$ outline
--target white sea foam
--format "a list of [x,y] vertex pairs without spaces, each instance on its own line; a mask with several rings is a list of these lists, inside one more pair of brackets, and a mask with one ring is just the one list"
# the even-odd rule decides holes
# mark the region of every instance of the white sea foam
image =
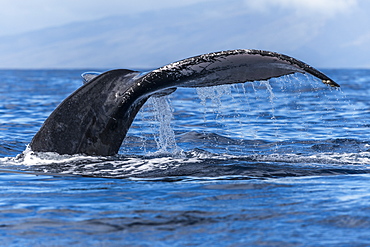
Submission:
[[313,163],[320,164],[333,164],[333,165],[337,164],[360,165],[370,165],[370,152],[362,152],[358,153],[321,153],[308,155],[294,154],[279,154],[259,155],[259,154],[247,156],[255,161],[272,162],[302,163],[313,164]]
[[[226,166],[229,162],[241,164],[267,163],[264,167],[268,167],[269,163],[273,163],[275,166],[280,163],[290,164],[298,168],[307,167],[327,167],[329,168],[345,166],[351,169],[366,169],[370,164],[370,152],[348,153],[322,153],[302,155],[289,153],[285,154],[278,153],[266,154],[237,155],[229,154],[216,154],[196,149],[188,152],[182,156],[151,156],[129,157],[124,156],[104,157],[100,157],[80,155],[61,155],[54,153],[35,153],[28,149],[24,153],[14,158],[2,158],[1,163],[5,165],[18,165],[28,167],[27,170],[38,172],[66,175],[77,175],[101,177],[130,177],[141,176],[149,173],[156,177],[179,168],[178,174],[188,174],[188,166],[194,168],[194,166],[200,169],[216,163],[222,165],[224,162]],[[216,176],[221,176],[218,171]]]
[[28,146],[25,151],[15,157],[7,157],[6,159],[7,163],[15,165],[36,166],[40,165],[57,164],[61,164],[72,163],[77,161],[86,160],[91,162],[98,161],[106,158],[104,157],[91,156],[79,155],[61,155],[56,153],[50,152],[36,152],[32,151]]

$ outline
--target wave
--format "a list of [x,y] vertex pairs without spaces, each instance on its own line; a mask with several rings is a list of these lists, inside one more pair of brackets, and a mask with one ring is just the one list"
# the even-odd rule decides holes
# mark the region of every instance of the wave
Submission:
[[[172,153],[158,151],[139,155],[119,155],[107,157],[103,157],[80,155],[61,155],[54,153],[36,153],[28,149],[15,157],[6,157],[0,159],[2,170],[15,170],[35,174],[45,174],[63,176],[82,176],[108,178],[114,178],[137,179],[167,181],[217,179],[259,179],[295,176],[322,176],[329,175],[362,174],[370,173],[370,153],[366,142],[349,139],[338,139],[322,141],[288,141],[276,143],[265,142],[260,140],[237,140],[217,135],[213,133],[203,134],[191,132],[180,137],[179,145],[183,142],[187,142],[191,140],[195,142],[202,140],[203,148],[194,148],[188,151]],[[224,153],[220,153],[220,147],[227,148]],[[213,153],[211,146],[216,149]]]

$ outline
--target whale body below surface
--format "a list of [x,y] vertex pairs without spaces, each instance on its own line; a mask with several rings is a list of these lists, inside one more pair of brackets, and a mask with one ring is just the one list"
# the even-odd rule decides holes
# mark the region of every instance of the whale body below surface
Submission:
[[273,52],[258,50],[239,49],[205,54],[178,61],[146,73],[124,69],[112,70],[99,75],[87,74],[83,75],[86,83],[69,96],[53,111],[33,138],[30,144],[31,151],[42,152],[55,152],[61,154],[81,154],[106,156],[117,154],[120,147],[137,113],[150,96],[158,97],[169,94],[175,91],[177,87],[203,87],[263,80],[295,73],[308,73],[322,80],[322,82],[333,87],[340,86],[324,74],[303,62],[288,56]]

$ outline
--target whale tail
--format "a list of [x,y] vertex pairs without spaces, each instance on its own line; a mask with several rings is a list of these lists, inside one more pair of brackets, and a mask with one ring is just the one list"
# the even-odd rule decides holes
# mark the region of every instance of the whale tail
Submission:
[[81,153],[91,155],[113,155],[117,153],[123,140],[137,113],[150,96],[159,97],[173,93],[177,87],[203,87],[227,84],[242,83],[249,81],[267,80],[272,78],[295,73],[308,73],[320,79],[325,83],[333,87],[340,86],[324,74],[310,66],[291,57],[277,53],[258,50],[233,50],[206,54],[178,61],[146,73],[123,69],[113,70],[100,74],[91,72],[83,74],[85,84],[69,96],[54,110],[34,137],[30,144],[31,150],[42,152],[55,152],[61,154],[74,154]]
[[86,83],[69,96],[53,111],[33,138],[30,144],[31,150],[42,152],[56,152],[60,154],[72,154],[81,153],[93,155],[111,155],[117,152],[127,131],[133,120],[133,118],[145,102],[145,98],[128,105],[124,105],[119,95],[120,93],[129,90],[135,82],[134,77],[140,74],[139,72],[121,69],[107,72],[100,75]]

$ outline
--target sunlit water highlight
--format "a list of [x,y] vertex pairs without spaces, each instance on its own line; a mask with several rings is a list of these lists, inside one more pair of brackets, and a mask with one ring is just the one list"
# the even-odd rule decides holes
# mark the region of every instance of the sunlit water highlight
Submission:
[[215,246],[366,246],[370,244],[370,191],[368,187],[370,181],[369,100],[370,70],[330,70],[324,71],[342,86],[340,90],[329,88],[310,76],[294,75],[274,80],[237,85],[195,89],[179,89],[169,96],[149,100],[136,118],[117,156],[109,157],[93,157],[78,155],[59,155],[51,153],[35,153],[25,148],[50,112],[68,95],[82,84],[79,70],[43,70],[35,71],[5,70],[1,73],[0,94],[0,238],[5,246],[64,246],[68,244],[76,246],[174,246],[178,245]]

